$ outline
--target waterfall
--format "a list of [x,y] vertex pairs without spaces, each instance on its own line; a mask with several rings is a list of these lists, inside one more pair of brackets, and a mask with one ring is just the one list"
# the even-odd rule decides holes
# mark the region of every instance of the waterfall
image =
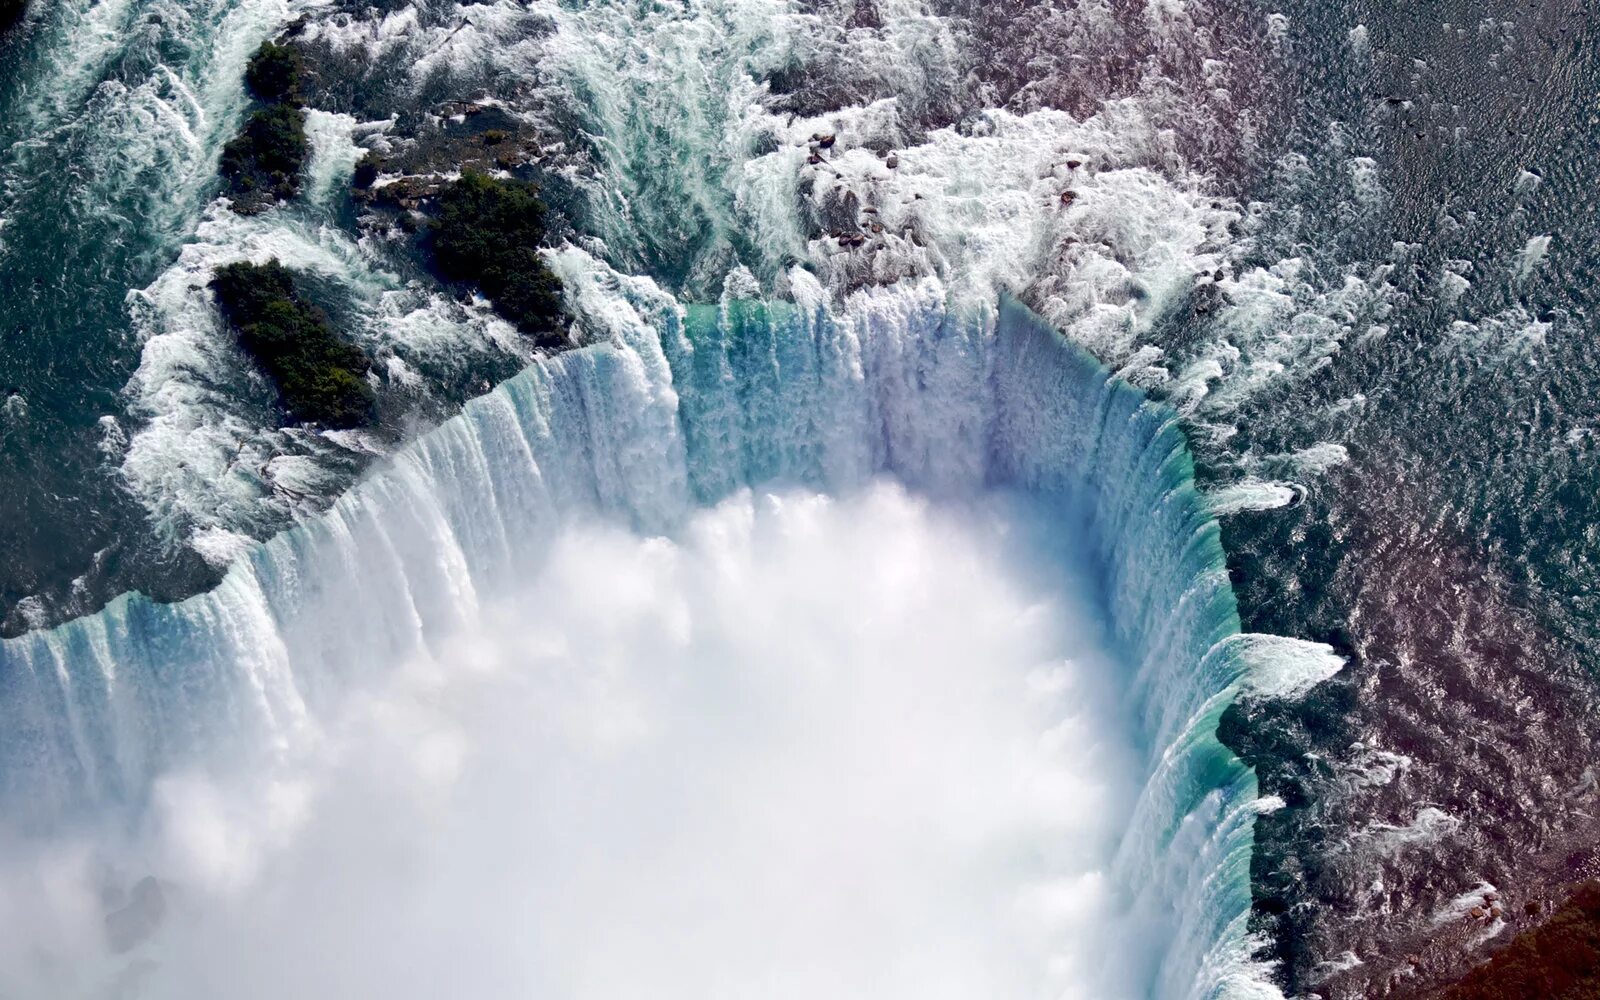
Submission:
[[1111,633],[1128,668],[1125,691],[1144,753],[1145,786],[1116,857],[1117,874],[1136,890],[1135,907],[1169,929],[1155,978],[1159,997],[1273,996],[1248,960],[1249,860],[1257,797],[1254,776],[1218,744],[1213,732],[1245,669],[1231,639],[1240,628],[1214,522],[1193,486],[1190,456],[1173,412],[1144,398],[1013,300],[957,306],[937,279],[857,292],[840,305],[797,269],[791,302],[728,298],[717,304],[681,306],[646,279],[622,278],[571,249],[556,260],[580,313],[606,336],[587,348],[542,359],[388,461],[322,515],[246,553],[215,590],[169,606],[129,594],[95,615],[0,644],[0,808],[26,835],[116,816],[135,826],[160,775],[199,761],[269,759],[311,741],[343,691],[470,634],[486,602],[540,566],[563,524],[598,516],[643,533],[672,535],[691,514],[745,487],[795,485],[842,494],[886,475],[929,497],[967,497],[995,487],[1043,497],[1093,539],[1094,564]]

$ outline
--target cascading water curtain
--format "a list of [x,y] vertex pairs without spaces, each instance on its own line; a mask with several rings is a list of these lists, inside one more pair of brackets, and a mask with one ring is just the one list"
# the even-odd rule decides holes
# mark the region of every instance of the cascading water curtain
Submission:
[[216,590],[170,606],[125,596],[100,614],[0,645],[0,793],[9,822],[32,832],[59,830],[113,813],[133,830],[162,776],[194,765],[293,757],[329,738],[344,695],[420,658],[446,663],[498,599],[535,575],[568,524],[595,517],[647,535],[679,532],[694,513],[746,488],[802,487],[845,496],[885,476],[936,500],[962,501],[998,489],[1031,495],[1089,539],[1098,597],[1123,674],[1117,680],[1143,782],[1107,876],[1148,938],[1150,994],[1162,997],[1270,996],[1249,961],[1244,935],[1255,778],[1215,741],[1216,719],[1232,698],[1242,668],[1228,641],[1239,629],[1215,525],[1194,489],[1190,459],[1173,414],[1122,383],[1016,303],[952,309],[938,281],[858,293],[843,304],[734,301],[679,309],[663,296],[610,295],[611,339],[537,363],[411,446],[318,517],[247,554]]

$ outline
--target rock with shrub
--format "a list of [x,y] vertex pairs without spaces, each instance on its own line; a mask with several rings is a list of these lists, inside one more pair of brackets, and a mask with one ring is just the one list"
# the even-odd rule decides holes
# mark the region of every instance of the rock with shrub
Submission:
[[371,364],[361,350],[337,337],[323,312],[300,298],[292,272],[276,260],[261,264],[240,262],[219,267],[211,283],[223,316],[237,335],[242,348],[256,361],[276,386],[283,406],[294,422],[319,424],[332,428],[350,428],[371,424],[375,415],[375,395],[365,376]]
[[539,250],[546,237],[546,207],[535,184],[521,180],[493,178],[482,172],[469,171],[440,190],[437,196],[438,215],[430,227],[429,246],[435,266],[445,279],[475,284],[492,303],[496,311],[543,347],[566,346],[566,321],[562,304],[560,280],[548,269]]
[[301,86],[304,74],[303,58],[293,46],[267,41],[253,55],[247,68],[246,83],[252,95],[263,103],[289,103],[297,106],[301,104]]
[[220,167],[222,175],[227,179],[235,210],[241,214],[257,214],[281,200],[293,199],[299,192],[300,176],[309,152],[304,113],[300,107],[299,92],[301,76],[300,57],[292,48],[268,41],[252,57],[247,73],[247,85],[261,105],[251,112],[240,134],[224,147]]

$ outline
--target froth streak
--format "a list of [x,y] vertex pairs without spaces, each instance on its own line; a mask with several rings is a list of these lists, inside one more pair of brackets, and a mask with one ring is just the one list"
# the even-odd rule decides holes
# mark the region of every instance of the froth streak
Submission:
[[1051,497],[1093,537],[1110,629],[1135,671],[1126,690],[1146,753],[1147,782],[1116,861],[1143,915],[1170,937],[1158,960],[1160,997],[1271,996],[1247,958],[1248,864],[1256,797],[1254,776],[1215,741],[1215,722],[1239,683],[1241,666],[1226,639],[1239,629],[1215,523],[1193,486],[1190,456],[1173,414],[1126,386],[1016,303],[953,311],[939,282],[860,293],[838,308],[802,291],[800,304],[733,301],[654,313],[654,321],[615,322],[611,341],[538,363],[396,457],[323,516],[250,552],[214,591],[171,606],[125,596],[100,614],[0,645],[0,785],[5,815],[46,831],[86,816],[136,815],[156,775],[202,755],[211,760],[274,754],[300,740],[352,680],[429,651],[473,620],[482,596],[509,586],[539,560],[566,519],[599,513],[647,531],[669,531],[692,511],[746,484],[790,483],[843,491],[886,473],[925,493],[958,497],[1000,484]]

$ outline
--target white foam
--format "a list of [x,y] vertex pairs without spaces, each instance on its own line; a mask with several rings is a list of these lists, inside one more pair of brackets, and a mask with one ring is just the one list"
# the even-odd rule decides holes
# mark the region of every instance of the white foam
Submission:
[[1248,480],[1211,491],[1208,495],[1208,505],[1213,514],[1219,517],[1249,511],[1266,511],[1286,506],[1294,501],[1301,491],[1295,484]]
[[1325,961],[1319,962],[1314,968],[1313,973],[1319,983],[1341,973],[1349,971],[1364,964],[1363,960],[1353,951],[1347,950]]
[[1345,772],[1345,779],[1353,788],[1364,788],[1389,785],[1414,764],[1413,758],[1406,755],[1370,747],[1358,742],[1352,746],[1345,762],[1341,766]]
[[1518,280],[1525,280],[1531,276],[1548,254],[1552,241],[1552,235],[1545,234],[1531,237],[1517,254],[1511,268],[1512,276]]
[[1435,806],[1425,806],[1419,809],[1411,821],[1403,825],[1373,823],[1362,829],[1356,836],[1369,842],[1375,851],[1395,857],[1413,846],[1433,844],[1451,835],[1463,825],[1461,819]]
[[1256,633],[1245,633],[1236,637],[1240,655],[1250,670],[1245,684],[1249,690],[1262,697],[1288,699],[1301,697],[1316,685],[1338,673],[1346,663],[1329,645],[1290,637]]
[[313,152],[305,170],[304,197],[312,204],[326,209],[332,207],[335,198],[343,194],[356,164],[365,151],[354,139],[358,123],[353,116],[327,112],[312,108],[306,111],[306,133]]
[[1303,473],[1309,475],[1322,475],[1333,468],[1349,462],[1349,452],[1345,446],[1331,442],[1321,442],[1282,457]]
[[[384,682],[355,689],[276,765],[240,773],[196,767],[162,779],[145,836],[110,857],[64,837],[20,871],[12,849],[0,885],[29,892],[29,916],[0,909],[0,984],[33,995],[94,986],[122,964],[86,945],[101,937],[96,885],[154,872],[165,882],[170,914],[143,954],[139,997],[280,996],[674,997],[1117,998],[1143,997],[1146,937],[1112,868],[1118,832],[1137,797],[1137,755],[1116,722],[1117,672],[1071,582],[1020,540],[1047,523],[1000,499],[943,509],[884,485],[839,501],[804,493],[736,498],[695,518],[676,539],[641,537],[602,523],[571,528],[518,591],[497,595],[464,630]],[[49,960],[14,961],[35,948]]]
[[1457,320],[1450,325],[1448,336],[1438,349],[1442,352],[1453,351],[1466,355],[1477,363],[1495,364],[1518,360],[1535,361],[1542,355],[1555,325],[1553,319],[1537,319],[1520,304],[1473,321]]

